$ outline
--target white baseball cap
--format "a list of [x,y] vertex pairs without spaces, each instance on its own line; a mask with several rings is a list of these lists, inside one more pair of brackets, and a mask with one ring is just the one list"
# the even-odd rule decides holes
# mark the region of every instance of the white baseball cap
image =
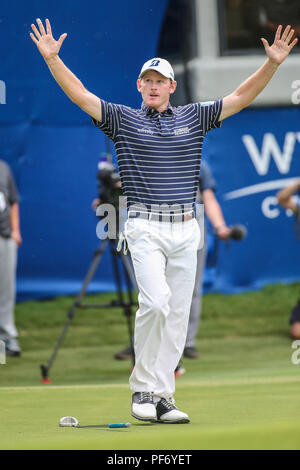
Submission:
[[166,59],[158,58],[154,58],[149,60],[143,65],[139,77],[140,79],[144,73],[148,70],[152,70],[156,71],[160,73],[167,78],[174,80],[174,73],[173,69],[171,65]]

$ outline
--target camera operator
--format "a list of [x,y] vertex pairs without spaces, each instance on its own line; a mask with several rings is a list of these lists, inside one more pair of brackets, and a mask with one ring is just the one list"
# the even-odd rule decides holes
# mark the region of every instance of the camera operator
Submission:
[[[300,177],[297,182],[291,185],[290,185],[278,192],[276,196],[280,205],[285,208],[291,210],[295,216],[295,227],[296,235],[298,232],[298,227],[300,216]],[[293,339],[300,339],[300,297],[298,301],[291,313],[289,321],[290,327],[290,334]]]
[[121,183],[120,176],[115,166],[109,161],[112,157],[109,156],[101,158],[101,159],[98,165],[98,171],[97,175],[98,183],[98,198],[94,199],[92,203],[92,208],[96,211],[100,203],[111,203],[118,210],[119,199],[118,199],[121,194]]

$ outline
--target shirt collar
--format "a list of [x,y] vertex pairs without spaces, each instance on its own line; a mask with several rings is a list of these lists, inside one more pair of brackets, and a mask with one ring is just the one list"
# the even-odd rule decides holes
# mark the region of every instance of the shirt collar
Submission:
[[173,109],[169,102],[169,104],[167,108],[161,113],[160,113],[156,110],[155,109],[148,106],[143,102],[141,108],[147,116],[151,115],[152,116],[157,116],[158,114],[165,115],[172,115],[173,113]]

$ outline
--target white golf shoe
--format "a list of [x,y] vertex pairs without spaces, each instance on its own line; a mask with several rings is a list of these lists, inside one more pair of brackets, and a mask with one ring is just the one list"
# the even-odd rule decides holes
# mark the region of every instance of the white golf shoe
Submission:
[[132,395],[131,416],[142,421],[156,421],[157,416],[156,413],[156,408],[153,401],[153,393],[149,392],[137,392]]

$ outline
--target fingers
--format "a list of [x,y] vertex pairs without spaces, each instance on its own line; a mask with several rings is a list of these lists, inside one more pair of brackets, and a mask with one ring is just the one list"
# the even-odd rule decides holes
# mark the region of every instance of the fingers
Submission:
[[285,29],[282,35],[281,39],[289,44],[292,39],[294,35],[295,31],[293,28],[292,30],[290,25],[288,25]]
[[282,29],[282,25],[279,25],[276,32],[275,37],[275,41],[280,39],[280,37]]
[[270,47],[268,42],[265,38],[261,38],[261,40],[263,43],[263,44],[266,51],[268,47]]
[[44,20],[46,21],[46,24],[47,34],[52,35],[52,31],[49,19]]
[[39,17],[38,19],[37,17],[36,21],[37,23],[42,36],[46,35],[46,33],[42,22]]
[[285,29],[283,33],[282,32],[281,40],[285,41],[287,37],[291,27],[289,24]]
[[293,30],[295,29],[291,29],[286,39],[286,41],[288,44],[291,40],[293,36],[295,31]]
[[[288,25],[285,29],[283,33],[282,32],[281,40],[285,41],[289,47],[290,50],[297,44],[298,40],[298,38],[294,38],[294,40],[290,43],[294,35],[295,31],[293,28],[292,30],[290,25]],[[277,31],[278,33],[278,30]],[[277,36],[277,33],[276,34]]]
[[34,32],[37,38],[37,39],[41,39],[41,36],[39,32],[34,24],[31,24],[32,29]]
[[39,18],[35,19],[39,29],[34,25],[36,24],[31,24],[31,27],[34,33],[30,33],[30,36],[33,41],[37,44],[42,37],[47,35],[52,36],[52,31],[49,19],[45,19],[46,27],[46,32],[41,20]]
[[30,32],[30,36],[33,41],[37,46],[38,42],[38,41],[34,35],[34,34]]
[[47,34],[48,34],[52,36],[52,32],[50,22],[47,18],[46,21],[46,25],[47,33],[46,32],[42,22],[38,17],[36,20],[36,22],[39,28],[39,31],[36,27],[35,24],[31,24],[31,26],[34,32],[37,39],[39,40],[44,36]]
[[67,36],[67,33],[63,33],[65,34],[62,34],[58,40],[58,42],[60,45],[60,47]]
[[289,46],[291,50],[297,43],[298,41],[298,38],[295,38],[291,44]]
[[297,44],[298,40],[298,38],[296,38],[292,41],[291,45],[290,42],[293,38],[295,31],[293,28],[292,30],[290,25],[286,26],[281,36],[282,26],[283,25],[279,25],[276,32],[275,37],[275,41],[278,40],[284,41],[289,47],[291,49]]

